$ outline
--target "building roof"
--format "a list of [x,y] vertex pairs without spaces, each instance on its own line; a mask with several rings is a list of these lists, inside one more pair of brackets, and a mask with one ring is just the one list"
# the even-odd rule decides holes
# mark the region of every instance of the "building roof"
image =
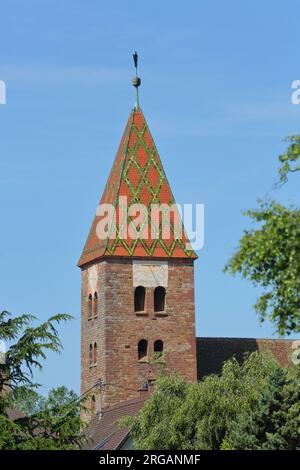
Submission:
[[242,362],[245,354],[257,351],[268,353],[272,355],[278,362],[282,366],[292,366],[291,356],[293,349],[293,339],[266,339],[244,338],[201,337],[196,338],[197,344],[197,369],[198,381],[209,375],[221,373],[224,362],[234,357],[240,362]]
[[[271,353],[281,366],[292,366],[291,355],[294,340],[272,339],[238,338],[206,337],[197,337],[197,358],[198,380],[202,380],[205,376],[221,373],[224,362],[234,357],[241,363],[244,359],[244,353],[258,351]],[[118,422],[122,416],[136,416],[142,407],[145,401],[152,395],[145,393],[145,395],[119,403],[106,409],[101,419],[96,416],[91,420],[84,433],[87,439],[81,448],[85,450],[111,450],[120,449],[128,437],[128,429],[119,427]]]
[[100,420],[98,416],[96,416],[92,419],[87,427],[84,431],[84,436],[87,438],[82,446],[82,450],[114,450],[119,448],[126,439],[129,431],[128,428],[120,428],[118,422],[122,416],[136,416],[142,407],[147,398],[149,398],[150,394],[146,393],[143,395],[129,400],[123,401],[105,410]]
[[13,408],[10,408],[6,410],[7,415],[9,419],[13,421],[17,421],[26,417],[26,414],[23,412],[17,409]]
[[[130,223],[132,219],[126,214],[124,202],[126,198],[128,208],[134,204],[143,204],[149,209],[152,204],[166,204],[171,208],[175,201],[159,156],[147,123],[140,108],[134,108],[130,115],[115,158],[100,204],[112,204],[116,210],[116,221],[111,224],[106,238],[101,240],[98,235],[97,226],[103,215],[96,214],[82,254],[78,264],[80,266],[105,256],[168,258],[189,258],[193,259],[197,257],[190,245],[189,241],[183,228],[181,237],[176,236],[176,227],[183,227],[179,214],[177,214],[180,223],[174,224],[175,217],[171,215],[169,223],[165,223],[170,230],[170,235],[166,240],[162,235],[163,228],[161,218],[151,217],[151,213],[148,209],[148,216],[141,230],[143,236],[135,240],[124,236],[124,222]],[[150,235],[155,232],[156,238]]]

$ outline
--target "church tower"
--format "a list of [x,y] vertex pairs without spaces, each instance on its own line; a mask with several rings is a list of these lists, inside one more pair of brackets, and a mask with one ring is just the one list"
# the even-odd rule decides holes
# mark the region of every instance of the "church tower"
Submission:
[[[99,398],[97,388],[92,388],[101,378],[102,388],[102,405],[107,406],[138,396],[153,383],[161,366],[168,372],[176,371],[188,381],[196,381],[195,309],[194,304],[194,261],[197,257],[189,244],[161,161],[148,126],[138,102],[138,87],[141,81],[137,76],[132,80],[136,90],[136,103],[130,115],[99,205],[78,265],[82,272],[81,315],[81,394],[91,389],[88,405],[96,412],[99,408]],[[134,229],[131,222],[139,220]],[[105,237],[101,232],[105,225]],[[178,227],[182,229],[180,237],[178,233]]]

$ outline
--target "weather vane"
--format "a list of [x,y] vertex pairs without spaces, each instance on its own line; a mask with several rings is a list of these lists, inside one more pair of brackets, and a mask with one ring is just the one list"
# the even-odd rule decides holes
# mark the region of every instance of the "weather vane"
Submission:
[[134,63],[136,71],[136,77],[137,75],[138,59],[138,55],[136,50],[135,53],[133,55]]
[[139,87],[141,83],[141,79],[137,76],[138,58],[138,54],[136,50],[135,53],[133,55],[134,64],[136,72],[136,74],[132,81],[132,83],[136,90],[134,108],[137,109],[139,108],[139,104],[138,87]]

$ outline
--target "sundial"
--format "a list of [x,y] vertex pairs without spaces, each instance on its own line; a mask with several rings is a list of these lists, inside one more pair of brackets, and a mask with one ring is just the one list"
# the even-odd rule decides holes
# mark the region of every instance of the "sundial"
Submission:
[[167,287],[168,283],[168,261],[145,261],[133,260],[133,286],[135,287],[141,285],[145,287],[156,287],[158,286]]

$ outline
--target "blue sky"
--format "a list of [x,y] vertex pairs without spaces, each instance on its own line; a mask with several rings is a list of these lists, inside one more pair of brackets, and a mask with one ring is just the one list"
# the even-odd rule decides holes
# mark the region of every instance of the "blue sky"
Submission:
[[[278,2],[198,1],[131,2],[90,0],[38,1],[7,0],[1,2],[0,54],[0,78],[7,84],[7,105],[0,105],[0,152],[1,262],[0,307],[15,314],[34,313],[42,320],[57,312],[69,312],[77,318],[60,329],[65,348],[62,356],[50,355],[43,372],[36,375],[45,393],[50,387],[64,384],[78,391],[79,382],[80,310],[80,271],[76,266],[133,102],[131,80],[133,73],[132,52],[137,49],[140,56],[140,103],[153,135],[174,193],[178,203],[205,203],[205,245],[196,264],[196,298],[197,336],[273,337],[274,327],[268,323],[261,326],[252,308],[258,293],[250,283],[223,273],[222,268],[236,246],[244,228],[250,225],[240,211],[256,206],[256,197],[265,195],[276,179],[277,157],[284,148],[283,137],[299,132],[300,107],[291,103],[291,82],[299,78],[299,4],[295,1]],[[300,202],[296,176],[284,189],[273,195],[283,202]]]

